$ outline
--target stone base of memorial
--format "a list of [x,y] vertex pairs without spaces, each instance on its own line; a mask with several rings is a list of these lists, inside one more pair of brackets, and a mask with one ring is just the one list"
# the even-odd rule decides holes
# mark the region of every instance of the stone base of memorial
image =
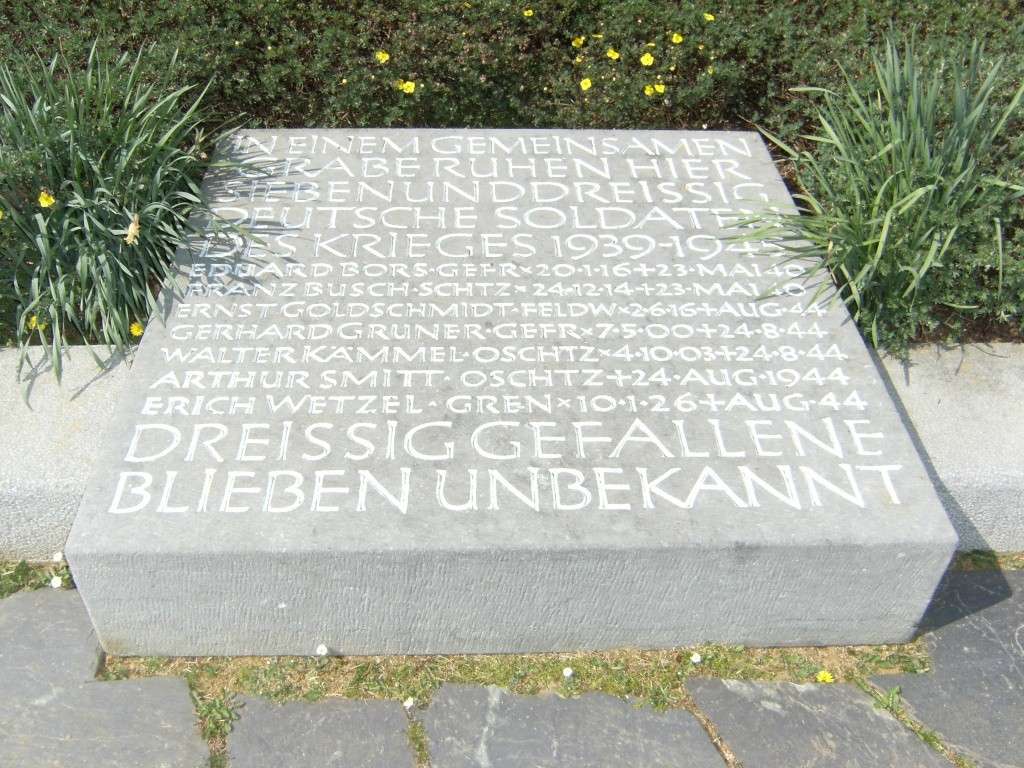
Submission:
[[247,239],[208,238],[182,266],[182,283],[166,296],[165,323],[150,322],[122,400],[116,405],[66,550],[77,584],[108,653],[158,655],[342,654],[519,652],[683,645],[707,641],[757,645],[885,643],[910,638],[956,546],[956,536],[874,364],[843,307],[824,304],[772,242],[738,238],[750,213],[793,206],[761,140],[751,133],[483,131],[303,131],[241,133],[229,151],[244,165],[206,182],[220,215],[252,230]]

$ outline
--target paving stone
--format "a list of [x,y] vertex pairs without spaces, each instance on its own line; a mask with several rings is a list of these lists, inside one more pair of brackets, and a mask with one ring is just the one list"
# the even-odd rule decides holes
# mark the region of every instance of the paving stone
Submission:
[[913,715],[930,728],[939,732],[945,741],[972,758],[979,766],[1024,767],[1024,571],[949,573],[923,623],[930,633],[926,640],[933,658],[932,674],[878,677],[873,682],[885,688],[900,686],[902,695]]
[[100,648],[88,616],[76,591],[41,589],[22,592],[0,601],[0,690],[5,698],[34,698],[51,686],[77,685],[94,677],[100,660]]
[[260,698],[242,697],[240,701],[239,717],[229,737],[228,746],[231,766],[241,768],[398,768],[415,766],[415,759],[408,741],[408,719],[398,702],[331,699],[315,702],[296,702],[276,704]]
[[156,678],[147,680],[85,683],[30,700],[5,698],[0,710],[0,768],[181,768],[205,768],[209,760],[209,749],[200,737],[186,683],[181,679]]
[[532,768],[615,767],[655,768],[666,766],[693,768],[721,768],[725,764],[696,719],[686,711],[676,710],[660,713],[605,694],[587,694],[577,699],[563,699],[553,695],[527,697],[515,695],[496,687],[443,685],[422,717],[428,736],[433,768],[498,768],[528,766]]
[[20,593],[0,601],[0,768],[200,768],[208,765],[209,749],[198,733],[196,719],[186,683],[179,679],[102,682],[93,680],[100,660],[100,650],[89,618],[76,591],[45,589]]
[[716,726],[720,735],[746,768],[948,768],[947,762],[889,714],[877,708],[869,697],[852,686],[779,683],[754,683],[731,680],[700,679],[687,682],[687,687],[700,707]]

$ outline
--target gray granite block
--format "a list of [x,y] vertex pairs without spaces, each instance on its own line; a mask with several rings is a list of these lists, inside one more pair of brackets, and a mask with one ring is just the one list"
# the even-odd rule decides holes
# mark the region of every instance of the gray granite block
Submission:
[[243,243],[209,234],[178,255],[179,279],[165,291],[132,364],[131,380],[111,412],[65,552],[105,650],[128,655],[307,655],[320,645],[342,654],[512,652],[675,646],[708,641],[763,645],[893,642],[911,637],[956,547],[956,535],[896,408],[848,312],[787,271],[776,243],[744,241],[739,223],[756,212],[796,209],[761,137],[749,132],[404,129],[241,131],[223,145],[234,161],[205,180],[215,211],[254,235]]
[[76,591],[41,589],[21,592],[0,601],[0,689],[4,698],[36,698],[52,687],[56,689],[68,686],[74,686],[93,678],[101,659],[101,651],[88,616]]
[[744,682],[732,680],[692,679],[685,684],[699,707],[714,724],[723,740],[746,768],[948,768],[948,763],[893,717],[875,706],[869,696],[849,685],[830,685]]
[[415,760],[407,736],[409,722],[400,703],[389,701],[361,701],[331,698],[315,702],[293,702],[277,704],[259,698],[241,697],[238,718],[227,742],[232,768],[397,768],[415,766]]
[[155,678],[154,679],[87,683],[40,693],[36,699],[5,699],[0,709],[0,768],[182,768],[205,768],[209,760],[209,749],[198,733],[194,712],[186,683],[181,679]]
[[725,764],[699,722],[688,712],[679,709],[662,712],[636,707],[633,703],[603,694],[586,694],[576,699],[563,699],[554,695],[518,696],[499,688],[464,685],[444,685],[434,696],[422,718],[428,735],[431,759],[433,768],[510,768],[529,765],[533,768],[617,768],[628,766],[639,768],[679,767],[694,768],[721,768]]
[[1024,571],[988,572],[950,572],[925,619],[925,627],[931,631],[926,640],[932,657],[933,670],[926,674],[876,677],[873,682],[888,689],[898,685],[911,713],[928,727],[940,733],[945,741],[972,758],[980,766],[1024,768]]

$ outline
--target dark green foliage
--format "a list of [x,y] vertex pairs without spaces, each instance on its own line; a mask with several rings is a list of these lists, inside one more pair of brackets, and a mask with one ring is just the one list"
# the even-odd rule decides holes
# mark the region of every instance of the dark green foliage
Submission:
[[994,103],[1002,77],[1001,61],[985,66],[979,46],[947,59],[920,60],[910,44],[902,49],[894,38],[874,60],[875,79],[870,87],[848,83],[840,92],[806,89],[820,97],[817,131],[806,137],[812,147],[800,152],[775,139],[795,164],[802,214],[785,218],[794,254],[819,257],[808,272],[830,271],[854,317],[876,345],[900,350],[917,336],[956,333],[964,326],[995,322],[1021,324],[1024,319],[1024,273],[1020,205],[1024,192],[1024,154],[1006,140],[1006,129],[1019,114],[1024,85],[1020,86],[1006,106]]
[[[256,127],[430,126],[652,128],[749,128],[756,123],[789,142],[813,125],[813,100],[789,89],[805,84],[838,90],[845,86],[840,64],[857,85],[871,82],[870,54],[890,28],[916,37],[920,60],[933,61],[978,39],[990,57],[1007,59],[991,103],[1003,106],[1024,76],[1024,20],[1018,0],[828,0],[708,0],[672,2],[661,0],[388,0],[91,0],[84,5],[50,0],[6,0],[0,4],[0,58],[35,49],[45,58],[62,49],[72,61],[83,62],[93,41],[131,54],[151,43],[155,48],[143,63],[146,79],[165,73],[176,49],[180,62],[171,75],[178,86],[213,81],[204,102],[213,115],[228,119],[243,112]],[[989,255],[971,252],[934,277],[949,283],[951,292],[965,291],[964,304],[990,300],[989,284],[971,279],[989,262]],[[1006,260],[1020,260],[1020,205],[1002,221]],[[1024,146],[1018,121],[1004,131],[1005,140]],[[1021,317],[1019,302],[983,310]],[[393,85],[398,79],[415,81],[415,93],[405,94]],[[639,57],[648,49],[656,60],[651,67],[640,66]],[[664,83],[664,93],[645,95],[643,86]],[[381,65],[373,59],[376,50],[387,50],[391,60]],[[618,62],[604,56],[608,46],[622,53]],[[581,49],[571,46],[575,36],[588,36]],[[585,76],[594,83],[585,93],[578,84]],[[685,36],[678,46],[670,42],[673,31]],[[955,311],[950,322],[954,331],[960,320]]]
[[[8,0],[0,6],[0,56],[37,49],[45,58],[60,50],[83,62],[94,38],[130,53],[152,43],[158,49],[145,65],[157,72],[180,49],[179,85],[214,81],[207,104],[227,118],[243,111],[259,126],[477,126],[700,127],[744,126],[751,120],[784,134],[805,121],[804,104],[787,90],[806,83],[826,87],[841,83],[837,60],[857,78],[869,71],[868,51],[892,24],[902,32],[917,32],[923,54],[945,51],[976,35],[993,55],[1019,51],[1021,23],[1017,0],[984,2],[861,0],[774,2],[767,0],[731,0],[669,3],[658,0],[521,0],[406,0],[347,2],[318,0],[93,0],[85,4],[32,0]],[[669,86],[662,98],[644,98],[642,86],[661,74]],[[396,78],[415,80],[420,87],[411,97],[392,87]],[[652,41],[657,64],[640,68],[638,59]],[[571,46],[573,36],[603,34],[580,49]],[[583,76],[594,78],[595,87],[584,95],[577,86]],[[378,65],[372,55],[381,48],[392,55],[387,65]],[[609,45],[623,54],[616,64],[603,55]],[[673,47],[667,35],[677,31],[687,39]],[[706,23],[702,13],[711,11],[717,19]],[[587,57],[582,65],[573,64],[578,54]]]
[[24,365],[30,344],[44,347],[59,378],[64,344],[84,338],[121,351],[138,335],[155,302],[155,291],[167,275],[174,251],[185,244],[193,211],[205,209],[198,186],[212,144],[205,134],[205,115],[199,108],[200,92],[170,83],[176,68],[175,58],[163,62],[162,78],[144,70],[148,53],[115,56],[94,48],[81,69],[60,55],[45,60],[32,54],[12,56],[10,62],[0,62],[0,261],[10,276],[0,288],[14,308],[13,335],[21,345]]
[[50,585],[51,580],[58,575],[65,586],[73,586],[67,566],[62,562],[43,565],[31,565],[24,560],[16,563],[0,561],[0,600],[20,591],[39,589]]

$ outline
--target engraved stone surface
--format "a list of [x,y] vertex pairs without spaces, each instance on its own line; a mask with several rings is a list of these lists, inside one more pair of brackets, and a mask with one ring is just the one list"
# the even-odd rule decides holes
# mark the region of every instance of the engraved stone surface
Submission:
[[553,695],[517,696],[495,686],[444,685],[434,696],[423,717],[432,765],[438,768],[509,768],[526,765],[536,768],[616,768],[620,766],[642,766],[648,768],[683,766],[690,768],[724,768],[724,762],[695,716],[683,710],[659,712],[604,694],[588,693],[577,699],[563,699]]
[[245,237],[208,236],[181,258],[181,282],[165,299],[165,323],[151,321],[104,440],[66,551],[104,648],[121,654],[310,654],[320,643],[335,653],[499,652],[682,644],[707,640],[761,644],[899,641],[911,635],[955,546],[955,535],[848,312],[802,282],[773,243],[750,238],[749,215],[793,205],[762,141],[752,133],[402,130],[241,132],[224,152],[239,163],[205,182],[220,216],[249,229]]

